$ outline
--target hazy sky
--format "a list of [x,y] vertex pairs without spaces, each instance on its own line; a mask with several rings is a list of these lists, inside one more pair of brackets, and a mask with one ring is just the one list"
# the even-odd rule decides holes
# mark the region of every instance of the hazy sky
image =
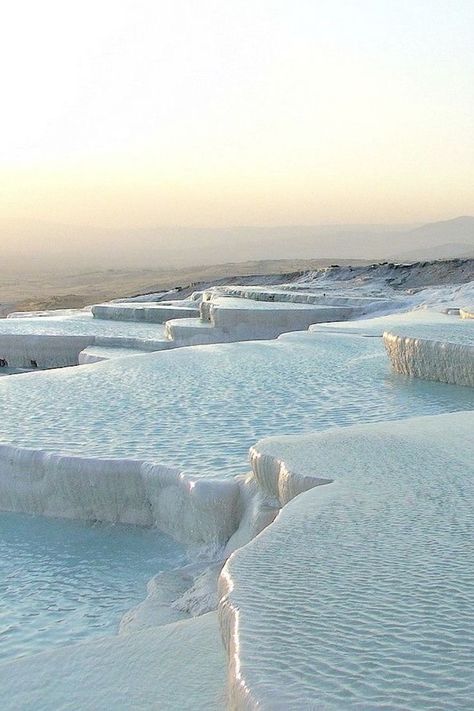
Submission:
[[41,0],[17,0],[3,4],[0,28],[1,108],[0,117],[0,207],[3,220],[40,220],[105,227],[171,225],[300,224],[342,222],[413,222],[441,219],[474,212],[474,2],[470,0]]

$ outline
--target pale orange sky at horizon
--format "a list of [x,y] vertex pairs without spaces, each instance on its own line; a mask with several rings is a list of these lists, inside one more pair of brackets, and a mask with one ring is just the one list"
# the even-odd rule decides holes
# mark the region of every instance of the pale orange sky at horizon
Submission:
[[4,106],[9,108],[0,115],[0,208],[3,221],[32,220],[115,228],[161,225],[203,226],[353,223],[415,223],[474,213],[474,52],[473,47],[474,5],[466,0],[447,3],[436,0],[389,1],[309,0],[214,1],[90,0],[74,5],[53,0],[38,3],[22,0],[4,9],[0,38]]

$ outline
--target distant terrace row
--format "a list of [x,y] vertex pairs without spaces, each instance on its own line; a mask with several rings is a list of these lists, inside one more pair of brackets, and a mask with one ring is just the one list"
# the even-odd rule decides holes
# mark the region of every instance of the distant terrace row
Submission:
[[221,290],[193,294],[191,299],[181,301],[112,303],[93,306],[91,310],[36,314],[13,314],[8,318],[0,321],[0,365],[6,368],[43,369],[90,363],[117,357],[190,345],[276,338],[284,332],[307,329],[311,324],[344,320],[365,313],[378,304],[377,299],[352,297],[327,298],[313,293],[316,303],[302,303],[285,300],[285,293],[269,292],[270,301],[223,296]]

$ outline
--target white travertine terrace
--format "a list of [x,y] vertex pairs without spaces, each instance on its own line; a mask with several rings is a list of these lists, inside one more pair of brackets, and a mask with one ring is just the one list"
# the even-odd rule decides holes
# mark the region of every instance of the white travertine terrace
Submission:
[[233,342],[245,340],[262,340],[275,338],[285,332],[293,330],[306,330],[311,324],[326,321],[336,321],[349,318],[355,313],[352,307],[313,306],[302,304],[261,302],[243,298],[232,298],[217,297],[201,303],[201,317],[197,319],[174,319],[167,322],[165,327],[168,338],[180,345],[193,345],[220,342]]
[[[305,330],[314,323],[345,320],[354,315],[355,311],[351,306],[318,306],[296,303],[260,302],[247,299],[223,298],[217,298],[210,302],[208,318],[215,326],[234,340],[240,340],[245,337],[262,339],[275,338],[286,331]],[[206,305],[204,301],[200,310],[204,312]]]
[[241,516],[239,483],[234,480],[209,480],[187,476],[183,471],[152,462],[129,459],[113,459],[82,457],[17,447],[0,443],[0,497],[2,510],[65,518],[151,526],[155,525],[179,541],[188,544],[200,545],[227,541],[239,526]]
[[98,362],[119,355],[111,349],[127,349],[139,352],[165,350],[182,346],[256,339],[274,338],[286,331],[308,328],[310,324],[328,320],[335,321],[353,316],[355,312],[353,307],[317,306],[295,303],[277,303],[257,302],[250,299],[225,298],[212,292],[208,300],[200,303],[200,294],[189,300],[164,302],[131,302],[100,304],[92,307],[92,312],[83,310],[66,310],[59,313],[49,312],[30,313],[25,317],[17,314],[0,322],[0,358],[7,367],[45,369]]
[[341,293],[341,290],[333,290],[330,285],[318,285],[298,282],[277,287],[267,286],[219,286],[204,292],[204,299],[208,298],[213,299],[220,296],[244,298],[250,300],[268,302],[284,302],[298,304],[315,305],[341,307],[345,306],[353,308],[362,313],[369,313],[375,310],[382,310],[394,306],[394,301],[384,296],[369,295],[361,294],[356,290],[346,294]]
[[435,311],[420,309],[411,311],[406,311],[377,316],[370,318],[363,318],[337,323],[323,323],[310,326],[309,332],[326,333],[332,332],[374,337],[382,337],[385,332],[400,329],[430,326],[444,328],[456,323],[460,320],[455,316]]
[[[0,334],[0,348],[12,337],[12,357],[37,338],[46,351],[36,364],[40,368],[75,361],[97,365],[1,379],[0,507],[9,510],[80,519],[155,525],[180,541],[212,549],[213,560],[157,576],[149,584],[147,598],[122,618],[120,635],[0,666],[0,681],[6,709],[38,708],[46,697],[50,707],[117,708],[131,697],[135,708],[223,708],[225,661],[218,639],[215,614],[181,622],[175,621],[214,608],[216,596],[215,582],[224,558],[234,551],[220,579],[220,621],[229,657],[230,708],[242,709],[385,708],[418,711],[422,708],[471,709],[474,690],[472,663],[474,640],[470,619],[474,594],[472,539],[473,461],[473,411],[393,422],[410,416],[473,408],[474,390],[402,378],[389,370],[380,335],[389,328],[400,338],[417,341],[416,357],[425,371],[454,384],[473,374],[471,327],[453,316],[423,311],[345,322],[348,318],[411,305],[409,300],[364,295],[358,284],[345,294],[328,285],[292,284],[279,286],[217,287],[184,301],[146,303],[146,296],[131,302],[96,305],[95,318],[66,311],[56,321],[58,332],[50,332],[51,314],[13,326],[13,333]],[[412,374],[404,347],[393,341],[401,372]],[[222,342],[216,345],[149,354],[186,345]],[[251,449],[251,473],[244,454],[251,442],[270,434]],[[455,314],[462,294],[458,291],[446,310]],[[327,320],[304,333],[285,333]],[[35,356],[27,349],[22,361],[27,368]],[[52,351],[52,343],[67,349],[65,357]],[[362,420],[376,424],[347,427]]]
[[303,285],[289,284],[285,287],[214,287],[181,302],[177,301],[151,303],[137,302],[101,304],[91,307],[95,317],[122,320],[152,321],[165,323],[166,336],[173,346],[181,346],[245,340],[275,338],[286,331],[307,329],[311,324],[328,321],[335,322],[392,305],[391,301],[379,299],[373,296],[327,294],[317,288],[310,291]]
[[176,347],[192,345],[202,345],[221,342],[228,340],[221,331],[208,321],[197,318],[181,318],[168,320],[165,324],[165,332],[166,336]]
[[460,308],[460,314],[461,318],[466,319],[474,319],[474,306],[470,307],[468,307]]
[[119,358],[129,356],[137,355],[141,353],[147,353],[148,351],[137,348],[130,348],[115,346],[117,347],[111,346],[92,345],[87,347],[78,354],[78,365],[90,364],[112,359],[113,358]]
[[0,449],[0,502],[4,510],[80,519],[154,525],[184,542],[225,544],[247,515],[247,529],[256,532],[264,515],[254,500],[269,487],[262,484],[249,496],[248,485],[235,478],[248,472],[247,455],[249,446],[264,435],[305,432],[367,420],[373,421],[470,408],[474,392],[414,381],[396,392],[397,376],[391,375],[380,339],[301,333],[288,334],[277,340],[203,346],[113,359],[93,365],[0,378],[0,416],[3,422]]
[[220,641],[215,612],[195,618],[159,627],[152,626],[138,632],[103,638],[11,661],[0,665],[0,686],[2,690],[2,711],[29,711],[35,709],[75,709],[100,711],[134,709],[142,711],[156,709],[163,711],[191,708],[197,711],[217,711],[223,707],[226,667],[225,654]]
[[474,326],[457,318],[457,323],[453,323],[439,327],[434,326],[410,327],[384,333],[384,343],[393,368],[396,372],[411,376],[464,386],[474,386]]
[[6,362],[10,367],[19,368],[34,368],[45,369],[66,367],[88,362],[97,362],[100,358],[91,359],[81,358],[81,353],[85,352],[91,346],[108,349],[128,349],[135,353],[166,350],[174,345],[164,338],[159,338],[109,337],[77,335],[21,334],[0,334],[0,358]]
[[52,312],[45,312],[43,316],[14,317],[0,320],[0,357],[9,367],[20,368],[37,368],[42,369],[63,367],[78,364],[80,353],[89,346],[95,346],[127,348],[151,351],[165,349],[173,346],[165,337],[164,327],[158,324],[138,323],[115,323],[110,321],[94,319],[90,312],[78,311],[70,311],[57,316]]
[[188,300],[183,301],[161,302],[115,302],[94,305],[91,309],[94,317],[101,319],[123,321],[133,321],[155,323],[164,323],[168,320],[176,318],[182,318],[197,317],[199,314],[199,306],[196,302]]
[[8,366],[16,368],[38,368],[43,369],[57,367],[63,367],[77,364],[79,360],[79,354],[96,340],[94,336],[56,335],[37,334],[0,334],[0,357]]
[[366,711],[384,708],[418,711],[422,708],[471,709],[474,690],[472,667],[474,636],[471,615],[474,599],[474,563],[472,502],[474,498],[474,411],[346,428],[310,435],[264,439],[252,448],[252,464],[255,474],[275,488],[276,482],[333,480],[295,497],[282,510],[273,524],[229,558],[220,579],[220,621],[229,658],[229,707],[235,709],[335,709],[360,708]]

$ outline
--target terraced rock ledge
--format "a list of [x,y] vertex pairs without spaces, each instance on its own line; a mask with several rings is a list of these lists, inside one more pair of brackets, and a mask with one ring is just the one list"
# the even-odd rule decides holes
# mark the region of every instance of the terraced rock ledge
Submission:
[[362,708],[367,711],[383,708],[414,710],[423,708],[472,709],[474,634],[470,616],[474,602],[474,563],[472,502],[474,495],[474,411],[338,429],[312,435],[267,438],[251,449],[254,474],[269,482],[332,480],[330,484],[315,487],[288,502],[272,525],[229,558],[220,579],[220,621],[229,661],[229,707],[235,709]]
[[461,318],[466,319],[474,319],[474,306],[470,306],[472,307],[465,307],[460,309],[460,314]]
[[[249,536],[258,532],[260,513],[252,509],[261,489],[275,502],[275,485],[263,478],[253,495],[244,479],[248,471],[247,449],[262,436],[309,432],[366,421],[377,421],[469,409],[474,404],[474,391],[415,381],[400,383],[398,376],[390,374],[381,339],[346,335],[294,332],[276,340],[202,346],[113,359],[90,365],[1,378],[0,416],[3,422],[0,446],[0,501],[2,510],[78,519],[156,526],[184,543],[225,545],[241,526],[242,517],[249,507]],[[289,500],[283,491],[276,508]]]
[[457,319],[458,321],[442,328],[430,326],[414,327],[384,332],[384,344],[394,370],[399,373],[424,379],[465,386],[474,386],[474,327],[471,323]]

